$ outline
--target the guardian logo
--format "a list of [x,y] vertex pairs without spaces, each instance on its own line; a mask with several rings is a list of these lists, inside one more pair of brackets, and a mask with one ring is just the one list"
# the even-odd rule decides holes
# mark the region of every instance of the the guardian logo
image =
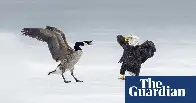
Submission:
[[133,86],[129,88],[129,95],[132,96],[178,96],[176,97],[182,96],[186,96],[186,90],[182,88],[183,89],[175,89],[166,84],[162,83],[164,82],[158,81],[154,81],[150,78],[146,79],[140,79],[141,87]]

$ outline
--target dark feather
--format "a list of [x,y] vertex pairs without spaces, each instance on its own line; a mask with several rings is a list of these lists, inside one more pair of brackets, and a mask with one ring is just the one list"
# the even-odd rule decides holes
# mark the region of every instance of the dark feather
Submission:
[[22,35],[28,36],[34,38],[38,39],[37,40],[43,41],[47,42],[46,41],[51,37],[53,36],[51,35],[49,30],[47,30],[40,28],[23,28],[22,30],[24,31],[20,31],[24,34]]
[[65,34],[56,28],[48,26],[48,27],[44,28],[46,29],[40,28],[23,28],[21,32],[24,34],[22,35],[28,36],[47,43],[51,54],[53,59],[57,61],[57,60],[61,60],[68,54],[73,52],[73,50],[68,44],[64,35],[64,40],[61,36],[63,35],[61,35],[62,33]]
[[126,70],[129,71],[130,71],[136,74],[137,75],[139,75],[140,70],[141,66],[142,62],[143,63],[148,59],[154,56],[155,51],[156,53],[156,48],[153,42],[152,41],[148,41],[148,40],[141,44],[142,45],[133,46],[128,44],[128,41],[127,43],[122,35],[118,35],[117,37],[117,41],[123,48],[124,49],[123,54],[119,62],[120,63],[122,63],[121,72],[122,75]]

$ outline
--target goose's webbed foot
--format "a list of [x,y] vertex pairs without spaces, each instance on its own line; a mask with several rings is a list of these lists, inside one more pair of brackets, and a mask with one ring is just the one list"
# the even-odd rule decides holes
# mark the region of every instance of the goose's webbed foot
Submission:
[[65,78],[62,72],[62,76],[65,83],[70,83],[72,81],[69,81],[65,80]]
[[72,69],[71,74],[74,78],[76,82],[84,82],[80,80],[79,80],[74,76],[73,71]]

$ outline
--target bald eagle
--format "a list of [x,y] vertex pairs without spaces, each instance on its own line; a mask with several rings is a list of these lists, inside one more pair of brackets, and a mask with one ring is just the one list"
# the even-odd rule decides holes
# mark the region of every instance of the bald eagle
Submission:
[[129,44],[129,42],[127,38],[121,35],[118,35],[117,37],[117,41],[124,50],[123,54],[119,62],[119,63],[123,63],[122,64],[120,71],[120,75],[121,73],[122,77],[118,79],[123,79],[124,81],[124,77],[125,71],[127,71],[134,74],[135,76],[139,76],[140,71],[141,67],[142,64],[146,62],[149,58],[153,57],[155,52],[156,52],[156,48],[153,42],[148,40],[147,40],[141,44],[136,45],[134,46]]
[[56,72],[56,70],[60,70],[61,72],[61,74],[65,83],[68,83],[72,81],[69,81],[65,80],[64,76],[64,72],[69,71],[70,71],[72,76],[73,76],[77,83],[78,82],[82,82],[75,77],[73,73],[74,67],[74,65],[78,62],[81,57],[82,53],[83,53],[81,47],[79,46],[92,45],[92,41],[88,41],[78,42],[75,43],[74,49],[69,46],[66,39],[65,34],[60,30],[55,27],[47,26],[45,27],[47,28],[23,28],[21,32],[22,32],[22,35],[28,36],[32,38],[34,38],[40,41],[46,42],[48,45],[49,50],[53,59],[57,62],[60,61],[60,63],[54,71],[48,73],[48,75],[49,75]]

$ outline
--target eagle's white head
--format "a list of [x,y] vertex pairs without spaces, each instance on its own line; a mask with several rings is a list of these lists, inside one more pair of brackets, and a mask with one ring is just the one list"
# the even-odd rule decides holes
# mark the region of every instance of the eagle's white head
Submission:
[[134,46],[139,45],[140,42],[139,37],[136,36],[136,35],[130,34],[132,35],[125,36],[125,40],[127,40],[128,41],[130,45]]

